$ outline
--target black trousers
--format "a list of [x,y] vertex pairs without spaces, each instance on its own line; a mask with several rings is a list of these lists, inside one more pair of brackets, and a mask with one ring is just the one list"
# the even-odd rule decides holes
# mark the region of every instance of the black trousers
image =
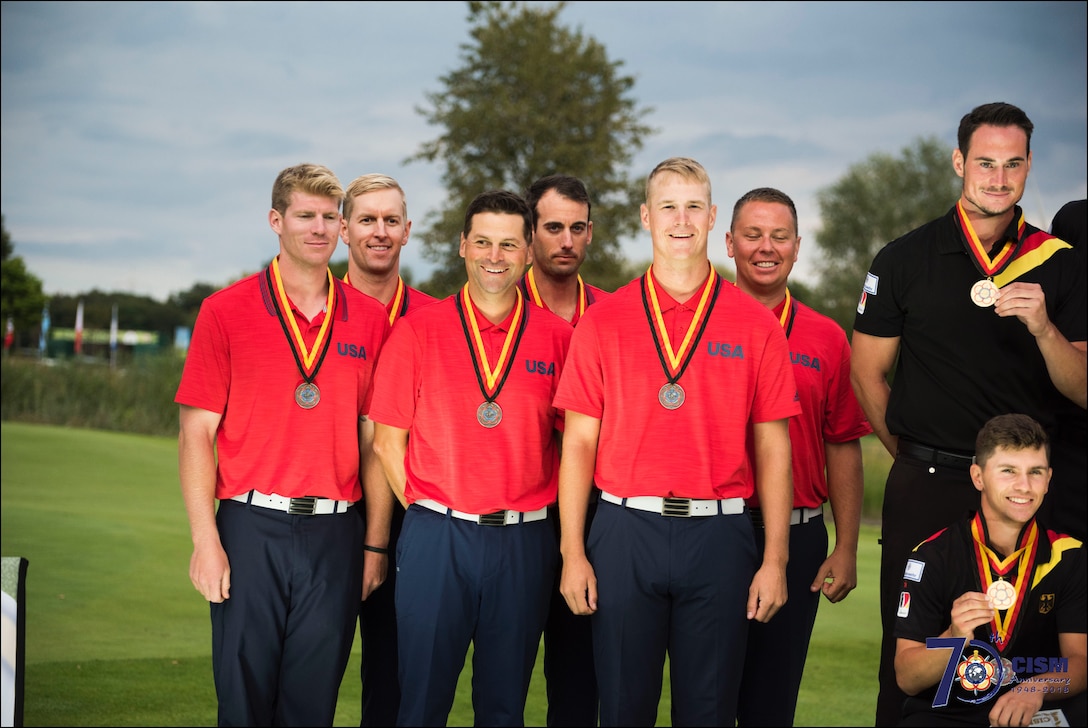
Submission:
[[[403,524],[405,509],[396,501],[393,508],[389,544],[387,580],[364,601],[360,603],[359,624],[362,651],[360,669],[361,691],[361,726],[392,726],[396,723],[400,699],[397,627],[395,607],[396,561],[396,544]],[[365,518],[365,511],[359,507],[360,515]]]
[[[598,721],[598,693],[593,654],[591,617],[573,614],[559,590],[561,570],[557,574],[543,635],[544,647],[544,670],[548,703],[546,723],[551,728],[587,726],[596,726]],[[587,534],[597,508],[597,493],[595,489],[587,510],[586,521]],[[559,520],[557,509],[554,509],[554,522],[558,539]]]

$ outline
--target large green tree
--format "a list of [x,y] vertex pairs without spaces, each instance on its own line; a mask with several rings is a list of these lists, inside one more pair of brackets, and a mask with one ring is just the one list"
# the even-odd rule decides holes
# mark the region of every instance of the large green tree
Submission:
[[904,148],[898,157],[883,153],[874,153],[863,161],[850,167],[840,180],[816,193],[822,226],[815,235],[815,241],[822,254],[817,266],[817,298],[820,310],[838,322],[848,332],[852,331],[855,311],[866,273],[873,258],[884,245],[926,222],[946,213],[959,197],[961,184],[951,165],[952,150],[934,137],[917,139],[913,144]]
[[27,345],[37,338],[42,319],[42,313],[46,298],[43,292],[42,281],[28,270],[22,257],[14,255],[14,244],[0,214],[0,237],[2,237],[2,259],[0,259],[0,327],[5,326],[9,317],[13,320],[15,335],[15,346]]
[[455,291],[465,280],[464,264],[457,252],[466,206],[477,193],[501,187],[522,193],[535,178],[557,172],[581,177],[590,192],[595,236],[582,272],[592,283],[611,290],[633,277],[620,254],[619,240],[640,230],[637,208],[643,197],[642,179],[629,179],[626,171],[633,155],[654,130],[640,122],[650,109],[638,109],[630,94],[636,79],[621,73],[622,62],[609,59],[603,46],[580,31],[561,26],[558,17],[566,3],[546,7],[515,2],[468,2],[471,42],[462,45],[462,66],[439,79],[443,89],[426,95],[430,108],[416,107],[431,125],[445,129],[438,138],[425,143],[407,161],[440,162],[447,199],[441,211],[427,213],[420,236],[425,256],[439,266],[423,288],[440,297]]

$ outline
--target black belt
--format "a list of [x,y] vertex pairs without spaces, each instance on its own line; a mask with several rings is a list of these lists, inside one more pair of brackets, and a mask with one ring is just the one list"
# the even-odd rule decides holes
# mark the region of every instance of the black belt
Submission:
[[904,456],[939,466],[952,468],[965,471],[969,470],[974,460],[972,456],[954,453],[933,448],[900,438],[898,443],[897,456]]

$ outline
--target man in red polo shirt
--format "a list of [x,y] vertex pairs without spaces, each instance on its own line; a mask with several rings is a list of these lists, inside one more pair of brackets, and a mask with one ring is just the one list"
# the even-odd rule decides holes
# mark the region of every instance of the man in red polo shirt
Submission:
[[568,322],[527,302],[516,285],[531,261],[532,213],[524,199],[511,192],[497,190],[479,194],[468,206],[459,246],[469,280],[455,295],[423,308],[397,323],[376,375],[372,416],[376,423],[374,445],[395,494],[407,510],[397,549],[398,574],[395,600],[398,628],[401,701],[397,725],[445,725],[470,642],[473,646],[473,703],[477,725],[522,725],[524,705],[546,615],[558,557],[548,506],[556,501],[561,413],[551,406],[572,331]]
[[[716,218],[707,171],[695,160],[673,157],[660,163],[648,178],[640,219],[653,238],[653,262],[646,273],[592,307],[576,328],[554,405],[566,411],[559,490],[563,595],[574,614],[591,614],[601,725],[653,725],[656,720],[665,654],[670,656],[673,725],[734,725],[748,619],[769,620],[786,600],[785,572],[791,495],[788,419],[800,412],[785,334],[772,314],[752,298],[722,280],[707,259],[707,238]],[[765,521],[766,545],[761,566],[744,500],[758,491]],[[587,545],[582,530],[594,482],[602,493]]]
[[[400,700],[400,691],[397,676],[397,635],[394,599],[396,576],[395,546],[403,523],[404,512],[385,483],[384,473],[376,457],[363,467],[375,467],[374,481],[382,483],[382,487],[369,492],[359,514],[367,521],[364,559],[376,563],[368,572],[385,581],[364,584],[359,618],[362,652],[360,671],[361,687],[361,726],[389,726],[395,724]],[[396,180],[384,174],[367,174],[352,180],[345,193],[340,236],[350,251],[344,282],[384,304],[391,326],[411,311],[437,299],[407,285],[399,273],[400,253],[408,241],[412,222],[408,217],[404,191]]]
[[[873,431],[854,396],[850,380],[850,348],[842,327],[793,298],[787,284],[800,247],[796,208],[791,198],[775,188],[756,188],[737,200],[726,240],[728,255],[736,261],[736,286],[770,309],[786,333],[803,413],[789,421],[792,456],[793,494],[787,572],[788,601],[769,622],[750,624],[738,713],[738,726],[793,726],[797,698],[821,592],[833,603],[843,600],[856,586],[856,554],[863,494],[861,437]],[[830,499],[835,525],[835,548],[828,556],[828,535],[822,505]],[[756,530],[757,545],[762,550],[763,536],[758,497],[748,499]]]
[[373,369],[390,327],[381,304],[334,279],[327,266],[338,240],[342,187],[331,171],[319,165],[302,164],[281,171],[273,187],[269,224],[279,238],[279,253],[268,267],[208,297],[200,308],[175,401],[180,405],[179,474],[194,546],[189,575],[196,589],[210,602],[214,677],[221,725],[332,725],[340,683],[350,654],[364,575],[362,522],[350,508],[360,497],[360,429],[366,429]]

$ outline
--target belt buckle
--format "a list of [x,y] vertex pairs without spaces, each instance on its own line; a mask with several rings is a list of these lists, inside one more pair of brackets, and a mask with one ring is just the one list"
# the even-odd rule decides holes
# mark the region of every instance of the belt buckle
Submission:
[[690,498],[663,497],[662,515],[678,517],[690,517],[691,500]]
[[306,497],[291,498],[289,502],[288,513],[300,515],[313,515],[315,511],[318,498],[313,496],[304,496]]
[[503,510],[497,512],[479,515],[479,524],[487,526],[502,526],[506,525],[506,515],[507,511]]

